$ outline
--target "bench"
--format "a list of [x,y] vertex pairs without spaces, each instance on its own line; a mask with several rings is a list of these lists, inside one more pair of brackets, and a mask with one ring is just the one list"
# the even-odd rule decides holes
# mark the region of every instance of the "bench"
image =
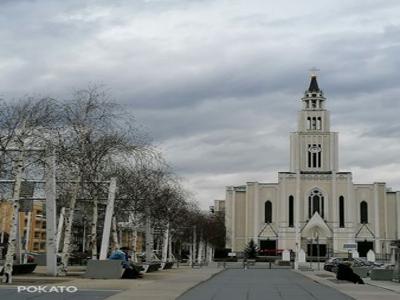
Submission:
[[302,263],[298,263],[298,270],[303,271],[314,271],[312,267],[309,263],[304,263],[304,262]]
[[151,262],[153,263],[144,263],[143,266],[144,272],[146,273],[158,271],[161,267],[161,263],[155,262]]
[[393,270],[387,269],[372,269],[370,272],[370,276],[371,280],[390,281],[392,281],[393,277]]
[[[12,275],[29,274],[33,273],[37,265],[36,263],[29,263],[25,264],[14,264],[13,267]],[[3,275],[4,268],[2,266],[2,268],[0,271],[0,275]]]
[[247,261],[247,265],[250,266],[255,266],[256,260],[254,259],[248,259]]
[[88,263],[86,272],[84,275],[85,278],[98,279],[131,279],[135,278],[140,277],[143,270],[142,266],[130,263],[130,268],[123,268],[123,260],[88,260]]
[[165,262],[161,264],[161,269],[164,270],[168,269],[172,269],[172,268],[174,264],[174,262]]
[[98,279],[120,279],[124,273],[124,269],[122,263],[124,262],[121,260],[89,260],[87,265],[87,269],[84,275],[85,278]]
[[281,266],[291,266],[291,261],[277,260],[275,262],[276,265]]

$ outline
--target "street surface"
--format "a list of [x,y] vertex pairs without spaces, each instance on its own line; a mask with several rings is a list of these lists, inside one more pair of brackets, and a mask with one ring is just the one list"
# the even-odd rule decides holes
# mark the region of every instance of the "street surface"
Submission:
[[200,284],[177,299],[182,300],[257,300],[263,299],[274,300],[282,299],[301,300],[317,299],[330,300],[350,300],[351,298],[334,289],[318,283],[310,279],[290,270],[280,269],[250,269],[246,270],[240,269],[230,269],[218,274],[209,280]]
[[16,287],[11,287],[9,288],[0,288],[0,299],[9,300],[45,300],[52,300],[56,299],[69,300],[102,300],[115,294],[119,292],[118,290],[114,291],[106,290],[80,290],[75,293],[64,293],[60,294],[54,293],[30,293],[24,292],[18,293]]

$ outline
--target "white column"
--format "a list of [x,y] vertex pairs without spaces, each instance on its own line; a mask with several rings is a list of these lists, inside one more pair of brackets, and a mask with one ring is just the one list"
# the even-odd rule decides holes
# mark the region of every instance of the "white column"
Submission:
[[384,204],[384,226],[385,230],[384,235],[385,240],[384,242],[385,248],[385,252],[383,253],[388,253],[388,250],[390,250],[390,246],[388,242],[388,219],[387,202],[387,197],[386,186],[384,186],[384,200],[383,198]]
[[[280,218],[277,220],[284,220],[284,222],[280,222],[278,225],[278,232],[280,231],[281,225],[287,228],[289,225],[289,220],[288,213],[289,215],[288,202],[288,196],[286,192],[286,177],[282,174],[280,188],[279,190],[281,194],[281,198],[279,202],[281,202],[280,210],[277,217]],[[287,249],[287,233],[285,232],[282,237],[282,232],[278,233],[280,234],[282,238],[277,242],[282,244],[276,246],[282,249]]]
[[258,181],[255,185],[255,194],[254,211],[253,215],[254,219],[253,237],[255,242],[258,244],[257,236],[259,231],[259,190],[259,186]]
[[46,206],[46,257],[47,275],[57,276],[57,236],[56,228],[57,230],[56,207],[56,166],[55,157],[54,153],[47,158],[46,180],[45,184]]
[[355,243],[355,225],[357,221],[356,206],[356,200],[354,197],[354,190],[352,182],[352,178],[351,174],[348,174],[347,179],[347,198],[345,198],[345,226],[348,221],[351,234],[351,236],[348,241],[350,243]]
[[295,267],[297,270],[298,266],[298,257],[299,251],[301,247],[300,226],[300,171],[298,170],[296,174],[296,187],[295,208],[295,220],[296,240],[296,256]]
[[[244,198],[245,204],[245,208],[244,227],[244,239],[245,243],[247,243],[248,235],[248,223],[250,222],[249,213],[249,206],[250,204],[249,193],[248,191],[245,195],[245,200]],[[250,189],[254,188],[254,184],[250,183],[248,183],[247,186],[247,191],[252,190]],[[253,192],[254,194],[254,189]]]
[[235,230],[236,216],[236,211],[235,213],[236,207],[236,199],[235,201],[236,193],[235,189],[233,186],[232,197],[232,225],[231,223],[232,229],[231,228],[232,232],[231,234],[232,238],[231,244],[232,242],[232,251],[235,251],[236,249],[236,234]]
[[396,193],[396,205],[397,215],[396,213],[397,221],[397,239],[400,239],[400,191],[399,191],[397,192]]
[[334,252],[338,250],[338,242],[336,236],[336,232],[339,226],[338,225],[338,208],[337,181],[337,176],[335,171],[332,171],[332,200],[331,198],[332,206],[332,219],[333,231],[332,235],[333,239],[333,250]]
[[110,234],[112,218],[114,211],[114,205],[116,189],[116,178],[112,177],[110,181],[109,191],[107,204],[106,208],[106,212],[103,231],[101,247],[100,256],[100,260],[104,260],[107,258],[107,254],[109,245]]
[[381,253],[381,248],[380,233],[379,226],[380,222],[379,217],[379,200],[378,187],[378,183],[374,183],[374,222],[375,220],[374,224],[375,244],[375,253]]

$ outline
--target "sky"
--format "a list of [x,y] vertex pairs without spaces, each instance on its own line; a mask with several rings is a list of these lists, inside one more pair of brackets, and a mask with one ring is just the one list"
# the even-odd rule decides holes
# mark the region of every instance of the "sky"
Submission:
[[375,1],[309,0],[305,1],[231,0],[140,0],[87,1],[75,0],[62,1],[45,0],[0,0],[0,98],[12,99],[32,94],[68,99],[74,90],[86,87],[90,84],[104,84],[115,101],[125,106],[152,137],[170,164],[205,210],[216,199],[224,199],[225,186],[243,184],[248,181],[277,182],[277,172],[289,170],[289,133],[296,130],[300,99],[308,85],[310,68],[316,66],[319,70],[318,81],[327,98],[327,106],[331,113],[331,130],[339,132],[340,167],[341,171],[352,171],[354,183],[387,182],[388,186],[400,191],[400,18],[400,0]]

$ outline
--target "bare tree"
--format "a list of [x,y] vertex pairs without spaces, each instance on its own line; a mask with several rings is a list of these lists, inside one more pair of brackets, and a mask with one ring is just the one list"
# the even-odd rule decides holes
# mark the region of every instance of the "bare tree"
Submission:
[[82,197],[91,199],[92,212],[91,225],[91,250],[93,259],[97,259],[97,240],[98,206],[105,193],[105,183],[108,179],[115,163],[122,157],[128,154],[133,157],[139,157],[150,149],[147,139],[140,135],[134,126],[134,120],[130,114],[123,111],[108,98],[107,94],[101,87],[92,87],[77,91],[72,99],[61,104],[61,116],[64,126],[58,133],[57,150],[59,162],[67,172],[69,178],[80,185],[80,189],[75,188],[71,194],[69,208],[70,212],[66,221],[62,259],[62,272],[66,271],[70,250],[70,237],[76,201],[78,191]]
[[13,259],[18,241],[17,239],[19,203],[21,188],[28,156],[31,158],[37,156],[37,160],[47,154],[41,150],[47,132],[54,126],[54,116],[52,113],[52,101],[49,99],[38,99],[28,98],[11,103],[3,102],[0,107],[0,137],[1,165],[0,167],[2,176],[10,170],[6,164],[7,161],[11,162],[11,166],[13,182],[11,203],[13,208],[12,221],[4,270],[3,282],[11,284],[12,278]]

